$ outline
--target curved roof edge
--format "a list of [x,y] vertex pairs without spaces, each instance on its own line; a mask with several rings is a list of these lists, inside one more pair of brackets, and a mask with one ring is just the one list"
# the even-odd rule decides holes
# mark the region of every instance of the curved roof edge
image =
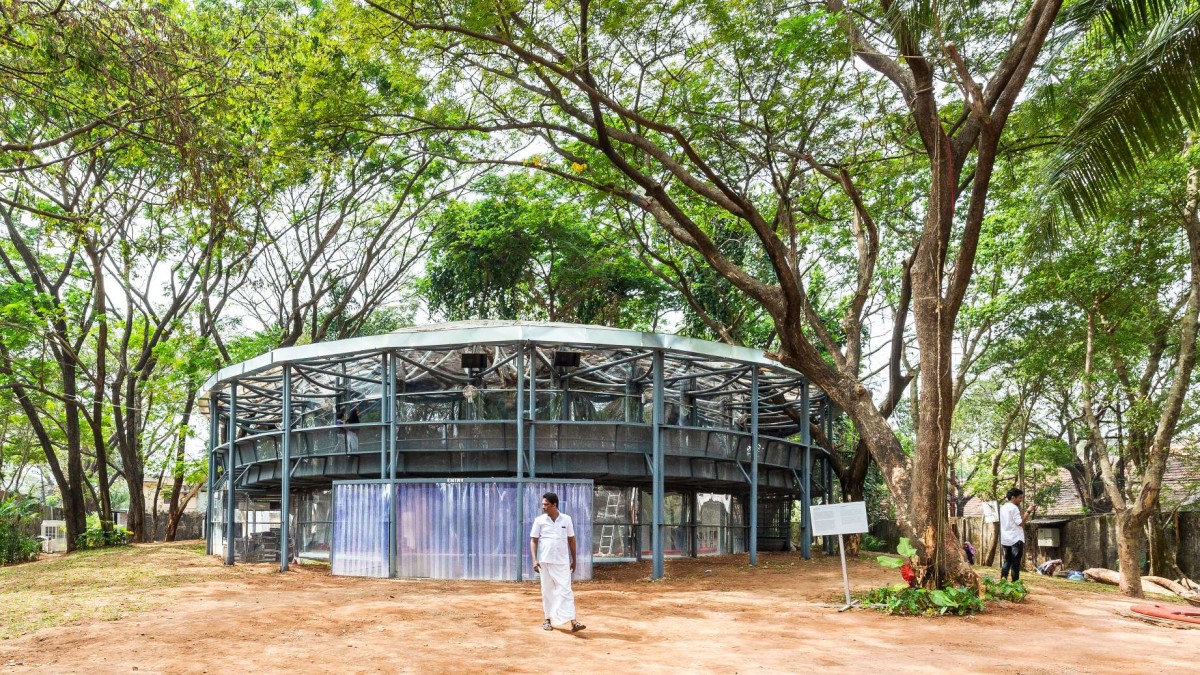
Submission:
[[682,336],[580,324],[515,321],[460,321],[411,327],[384,334],[280,348],[242,362],[224,367],[207,379],[200,389],[199,396],[204,400],[215,387],[232,380],[261,373],[274,367],[314,359],[373,352],[390,349],[427,349],[448,348],[466,345],[493,345],[519,342],[585,345],[606,348],[658,349],[690,355],[763,366],[782,373],[804,377],[801,373],[770,359],[760,350]]

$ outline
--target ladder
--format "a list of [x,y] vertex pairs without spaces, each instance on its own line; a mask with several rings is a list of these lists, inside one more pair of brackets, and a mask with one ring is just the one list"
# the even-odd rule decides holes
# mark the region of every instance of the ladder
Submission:
[[[600,555],[611,556],[615,544],[617,529],[617,524],[607,523],[602,526],[601,531],[599,545],[597,551]],[[605,508],[600,516],[607,521],[614,519],[620,514],[620,494],[609,494]]]

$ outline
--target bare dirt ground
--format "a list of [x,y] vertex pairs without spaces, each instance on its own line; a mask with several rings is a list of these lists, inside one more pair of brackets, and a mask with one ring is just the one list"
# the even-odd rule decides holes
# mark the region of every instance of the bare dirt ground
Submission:
[[[581,633],[542,632],[538,587],[532,583],[377,580],[331,577],[327,568],[304,567],[282,575],[266,564],[225,568],[194,545],[148,545],[72,560],[75,556],[0,570],[0,616],[7,631],[0,643],[0,672],[90,673],[459,672],[797,672],[821,669],[837,672],[884,672],[1109,673],[1196,672],[1200,651],[1200,630],[1164,628],[1121,616],[1132,601],[1088,585],[1032,579],[1033,592],[1024,604],[991,604],[987,613],[971,618],[899,618],[864,610],[840,613],[830,606],[842,592],[837,558],[761,555],[758,569],[747,568],[744,556],[667,562],[667,580],[651,583],[647,564],[597,567],[596,581],[575,586],[579,616],[589,627]],[[895,575],[866,558],[851,563],[852,586],[858,590],[894,582]]]

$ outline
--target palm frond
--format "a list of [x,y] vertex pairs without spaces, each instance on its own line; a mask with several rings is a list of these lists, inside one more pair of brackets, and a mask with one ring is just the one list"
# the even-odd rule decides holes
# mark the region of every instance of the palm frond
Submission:
[[1077,0],[1063,9],[1059,16],[1058,25],[1064,29],[1059,36],[1059,40],[1071,40],[1082,33],[1099,29],[1112,41],[1130,47],[1148,30],[1160,23],[1163,18],[1195,5],[1193,0]]
[[1164,16],[1149,34],[1144,45],[1119,67],[1064,139],[1050,164],[1047,183],[1059,203],[1064,204],[1076,217],[1095,213],[1105,202],[1106,193],[1137,172],[1139,161],[1154,153],[1182,149],[1185,132],[1200,128],[1200,9],[1181,14]]

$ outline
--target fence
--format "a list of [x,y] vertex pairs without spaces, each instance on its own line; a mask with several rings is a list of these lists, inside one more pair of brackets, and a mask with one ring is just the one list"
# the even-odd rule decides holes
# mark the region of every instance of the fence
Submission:
[[[1065,569],[1084,569],[1096,567],[1118,569],[1116,522],[1111,515],[1069,518],[1056,525],[1043,525],[1043,529],[1059,529],[1059,547],[1026,546],[1026,557],[1030,566],[1055,558],[1063,559]],[[1200,511],[1179,512],[1177,519],[1177,531],[1172,533],[1178,544],[1177,561],[1181,570],[1192,579],[1200,577]],[[976,564],[982,564],[996,534],[995,524],[983,522],[982,516],[953,519],[961,540],[971,542],[977,552]],[[897,524],[892,521],[879,521],[871,526],[871,534],[885,541],[888,551],[894,551],[901,533]],[[1038,533],[1034,531],[1027,531],[1027,542],[1036,542]],[[997,551],[992,565],[999,568],[1001,557],[997,543]],[[1145,560],[1144,549],[1139,556]]]

